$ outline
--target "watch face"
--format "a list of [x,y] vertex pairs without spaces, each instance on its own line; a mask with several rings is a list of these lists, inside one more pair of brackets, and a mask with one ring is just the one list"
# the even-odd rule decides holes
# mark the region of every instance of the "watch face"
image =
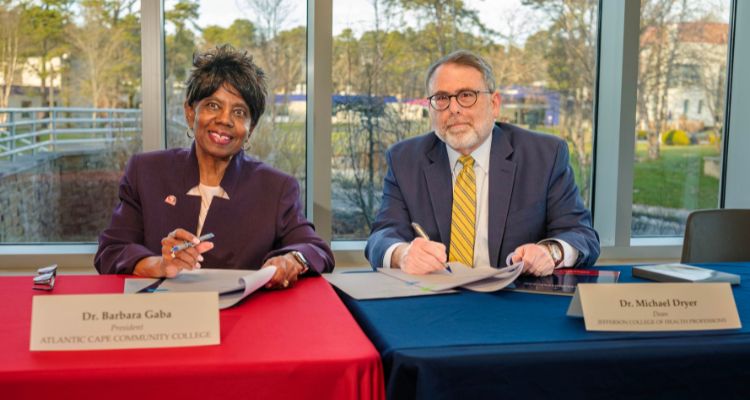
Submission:
[[308,266],[308,263],[306,259],[302,253],[298,251],[293,251],[292,254],[298,262],[300,262],[304,267]]
[[303,274],[306,273],[309,269],[309,264],[308,262],[302,253],[298,251],[292,251],[291,253],[296,260],[302,265],[302,269],[299,274]]
[[548,243],[547,246],[549,250],[551,256],[556,263],[560,261],[562,259],[562,255],[560,250],[558,246],[552,243]]

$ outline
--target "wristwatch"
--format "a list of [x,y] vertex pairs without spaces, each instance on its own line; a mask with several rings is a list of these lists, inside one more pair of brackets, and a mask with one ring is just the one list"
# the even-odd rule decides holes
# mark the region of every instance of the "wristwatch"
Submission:
[[302,265],[303,268],[299,275],[301,275],[307,272],[310,268],[309,263],[305,257],[301,252],[295,250],[290,252],[290,253],[296,260],[298,262]]
[[561,265],[564,259],[564,254],[562,246],[560,243],[554,240],[549,240],[538,243],[546,247],[554,263],[554,267],[556,268]]

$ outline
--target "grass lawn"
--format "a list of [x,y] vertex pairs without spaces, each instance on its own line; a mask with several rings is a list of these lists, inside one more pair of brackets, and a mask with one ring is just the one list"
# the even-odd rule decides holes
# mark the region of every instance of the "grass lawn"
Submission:
[[634,175],[633,203],[637,204],[686,209],[714,208],[718,206],[719,184],[719,179],[703,174],[703,156],[720,156],[720,150],[714,145],[669,146],[661,145],[661,157],[657,160],[647,160],[647,142],[638,142],[636,146],[636,159]]

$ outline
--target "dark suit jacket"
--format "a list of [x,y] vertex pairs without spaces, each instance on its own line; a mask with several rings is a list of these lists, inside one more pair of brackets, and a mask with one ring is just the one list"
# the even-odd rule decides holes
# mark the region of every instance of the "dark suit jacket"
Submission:
[[[315,272],[331,271],[334,265],[333,256],[329,247],[314,231],[313,225],[304,218],[299,201],[299,185],[294,178],[248,157],[241,151],[231,159],[220,185],[228,194],[230,200],[214,197],[205,220],[202,233],[215,233],[214,248],[203,255],[202,267],[212,268],[257,269],[270,257],[298,249],[304,255]],[[196,232],[201,198],[185,194],[200,182],[194,143],[191,149],[174,149],[134,155],[127,166],[119,188],[120,204],[115,208],[110,226],[99,235],[99,247],[95,259],[95,267],[101,274],[114,273],[131,274],[137,262],[142,258],[161,254],[161,239],[177,227]],[[176,205],[171,205],[164,201],[170,195],[176,196]]]
[[[593,230],[589,211],[584,207],[575,184],[566,143],[555,136],[535,133],[508,124],[500,123],[493,128],[490,158],[488,236],[491,265],[497,267],[503,267],[508,254],[520,245],[548,238],[562,239],[580,251],[577,266],[594,265],[600,251],[598,234]],[[391,245],[398,242],[410,242],[415,236],[410,225],[412,221],[420,223],[432,240],[442,242],[449,249],[452,200],[452,176],[445,144],[433,132],[395,144],[387,153],[388,170],[384,182],[382,203],[364,252],[374,268],[382,267],[384,254]]]

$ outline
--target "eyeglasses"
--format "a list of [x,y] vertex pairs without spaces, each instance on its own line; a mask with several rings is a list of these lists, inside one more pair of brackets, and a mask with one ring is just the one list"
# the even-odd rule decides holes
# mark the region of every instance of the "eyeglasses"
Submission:
[[437,111],[442,111],[447,109],[450,105],[451,98],[456,98],[457,103],[461,106],[467,108],[473,106],[477,101],[479,93],[492,93],[492,91],[486,90],[463,90],[454,95],[442,94],[437,94],[427,97],[432,108]]

